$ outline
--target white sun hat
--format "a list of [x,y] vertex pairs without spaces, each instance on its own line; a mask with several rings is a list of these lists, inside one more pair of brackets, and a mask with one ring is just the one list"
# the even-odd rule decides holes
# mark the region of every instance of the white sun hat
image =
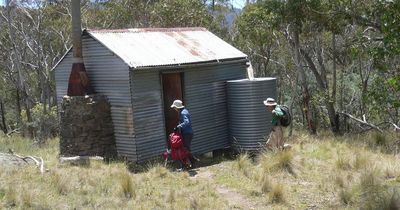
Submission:
[[184,107],[181,100],[174,100],[173,105],[172,103],[171,108],[178,108],[179,109],[184,108]]
[[267,98],[264,102],[263,100],[264,105],[267,106],[276,106],[277,104],[275,100],[276,99],[271,98]]

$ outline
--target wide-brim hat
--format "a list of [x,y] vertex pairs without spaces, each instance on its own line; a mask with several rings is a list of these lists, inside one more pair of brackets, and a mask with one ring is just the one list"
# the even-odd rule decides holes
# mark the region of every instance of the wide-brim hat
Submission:
[[264,105],[267,106],[276,106],[277,104],[275,100],[276,99],[271,98],[267,98],[267,99],[263,101]]
[[174,100],[173,104],[169,107],[174,108],[178,108],[179,109],[184,108],[184,107],[181,100]]

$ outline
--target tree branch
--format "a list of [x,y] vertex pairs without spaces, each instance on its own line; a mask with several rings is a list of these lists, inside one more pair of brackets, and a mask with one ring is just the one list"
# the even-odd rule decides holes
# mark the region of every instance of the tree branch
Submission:
[[364,116],[364,120],[359,119],[347,113],[342,112],[338,112],[338,114],[341,114],[346,116],[364,125],[366,125],[372,128],[377,130],[382,133],[383,133],[383,130],[378,127],[377,126],[367,122],[366,121]]

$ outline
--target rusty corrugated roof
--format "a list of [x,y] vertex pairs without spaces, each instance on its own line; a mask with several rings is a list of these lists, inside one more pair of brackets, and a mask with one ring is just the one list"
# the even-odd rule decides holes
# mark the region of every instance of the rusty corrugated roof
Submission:
[[229,59],[242,58],[246,58],[246,55],[221,39],[204,28],[146,28],[144,29],[126,29],[104,30],[86,30],[87,33],[113,52],[131,67],[135,68],[157,66],[165,66],[218,61]]

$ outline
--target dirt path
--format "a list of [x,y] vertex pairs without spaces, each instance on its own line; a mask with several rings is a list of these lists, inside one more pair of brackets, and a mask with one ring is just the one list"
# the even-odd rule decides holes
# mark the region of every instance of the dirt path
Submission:
[[210,171],[209,167],[201,167],[203,168],[198,168],[195,175],[190,178],[195,179],[203,179],[208,181],[215,186],[215,190],[220,194],[222,198],[226,199],[228,202],[230,207],[234,209],[265,209],[266,207],[267,206],[262,206],[254,203],[239,193],[224,186],[217,184],[214,180],[214,175]]

